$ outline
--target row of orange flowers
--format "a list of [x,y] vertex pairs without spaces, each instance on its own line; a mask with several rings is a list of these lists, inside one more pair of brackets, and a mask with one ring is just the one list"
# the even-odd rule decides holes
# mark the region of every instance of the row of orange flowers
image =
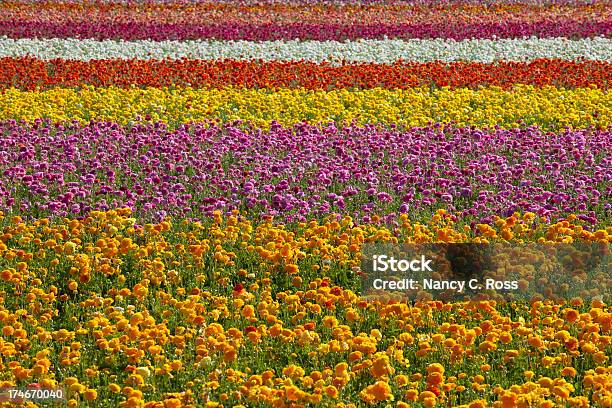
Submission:
[[583,229],[574,217],[554,225],[541,223],[530,213],[499,219],[495,226],[479,225],[480,239],[461,227],[445,211],[438,211],[427,224],[415,223],[401,215],[401,235],[375,223],[357,226],[349,216],[288,226],[268,220],[250,221],[236,213],[224,217],[219,211],[207,222],[171,221],[139,225],[128,208],[94,213],[86,218],[24,221],[19,215],[0,217],[0,354],[1,387],[21,388],[30,383],[66,389],[66,406],[173,407],[306,407],[362,407],[384,402],[403,408],[411,406],[518,407],[536,406],[609,407],[612,400],[612,372],[609,365],[612,312],[602,300],[539,301],[509,304],[490,301],[449,303],[437,302],[393,303],[369,302],[360,297],[351,274],[364,242],[431,241],[494,242],[509,229],[517,232],[517,239],[559,242],[569,238],[584,242],[611,242],[612,228],[591,233]]
[[595,86],[606,89],[612,78],[612,64],[604,61],[569,61],[557,59],[540,59],[529,62],[498,62],[491,64],[475,62],[429,62],[425,63],[399,62],[391,65],[374,63],[333,65],[310,62],[248,61],[225,60],[221,61],[187,60],[103,60],[81,61],[57,59],[46,61],[30,57],[16,58],[0,58],[0,89],[13,87],[29,90],[59,86],[78,87],[83,85],[128,87],[135,85],[152,87],[181,86],[220,88],[232,85],[253,88],[295,88],[318,89],[345,88],[375,88],[402,89],[424,86],[430,86],[458,88],[463,87],[497,86],[507,89],[516,84],[527,84],[537,86],[551,85],[567,88]]
[[40,2],[6,1],[0,5],[5,20],[30,20],[55,22],[65,20],[76,22],[128,22],[146,23],[152,21],[162,24],[216,24],[220,21],[271,23],[281,21],[288,23],[315,23],[345,22],[401,24],[409,20],[416,23],[496,22],[500,20],[535,22],[545,20],[571,20],[604,21],[610,17],[612,12],[605,2],[599,0],[584,4],[532,4],[528,2],[509,4],[470,4],[455,2],[444,4],[440,2],[422,2],[418,4],[379,3],[361,4],[338,4],[319,2],[303,4],[277,3],[272,4],[239,2],[163,2],[163,4],[152,2],[68,2],[48,1]]

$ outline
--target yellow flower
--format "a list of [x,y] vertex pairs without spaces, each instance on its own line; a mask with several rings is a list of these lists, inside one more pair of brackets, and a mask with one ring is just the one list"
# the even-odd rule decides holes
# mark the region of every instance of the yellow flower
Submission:
[[394,379],[398,387],[403,387],[409,384],[409,380],[407,376],[402,374],[401,375],[397,375]]
[[71,255],[75,253],[77,246],[74,242],[66,242],[64,245],[64,253]]
[[[274,119],[285,126],[306,120],[317,123],[342,117],[346,122],[367,123],[394,123],[411,126],[423,126],[430,122],[456,122],[457,126],[473,125],[488,127],[499,125],[505,128],[516,127],[518,121],[523,120],[528,124],[538,124],[546,129],[569,127],[582,128],[590,125],[605,127],[610,124],[611,116],[609,109],[612,97],[603,89],[565,89],[549,86],[517,85],[507,91],[494,86],[481,89],[453,89],[447,88],[432,90],[428,88],[349,90],[345,88],[331,91],[282,89],[271,91],[267,89],[228,88],[222,89],[165,88],[125,89],[113,87],[97,88],[86,86],[78,90],[67,88],[55,88],[44,91],[23,91],[12,88],[5,90],[0,99],[0,119],[34,120],[43,116],[53,121],[76,120],[83,122],[90,120],[108,120],[126,124],[140,116],[150,115],[151,120],[175,124],[218,118],[231,122],[238,119],[266,129]],[[192,109],[184,109],[186,101],[190,101]]]

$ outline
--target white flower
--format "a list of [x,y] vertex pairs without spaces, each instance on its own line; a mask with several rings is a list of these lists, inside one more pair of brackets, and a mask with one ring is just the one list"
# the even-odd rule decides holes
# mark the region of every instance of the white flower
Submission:
[[583,57],[590,60],[612,61],[612,39],[601,37],[572,40],[564,38],[482,39],[471,39],[458,41],[445,39],[405,40],[400,39],[343,41],[303,41],[299,40],[255,42],[249,41],[217,41],[203,40],[181,41],[156,41],[144,40],[138,41],[78,39],[12,39],[0,36],[0,57],[20,57],[28,55],[46,60],[56,58],[79,60],[106,59],[161,59],[166,58],[179,59],[184,57],[207,60],[228,59],[244,60],[257,59],[272,61],[306,60],[316,62],[328,61],[335,65],[342,61],[355,62],[393,63],[399,59],[422,62],[438,60],[449,62],[454,61],[467,61],[490,62],[498,60],[525,61],[541,58],[555,58],[571,60]]
[[212,358],[209,356],[204,356],[199,362],[198,364],[199,368],[208,368],[212,366],[213,362],[212,363]]

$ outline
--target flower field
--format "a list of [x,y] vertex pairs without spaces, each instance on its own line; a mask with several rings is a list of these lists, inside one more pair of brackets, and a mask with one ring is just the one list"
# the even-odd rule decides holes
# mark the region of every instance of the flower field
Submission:
[[[362,258],[366,245],[449,243],[527,245],[590,244],[608,248],[612,238],[612,10],[603,0],[319,1],[51,0],[11,0],[0,3],[0,405],[90,407],[612,407],[612,313],[610,298],[612,260],[603,258],[600,279],[579,297],[565,298],[383,301],[364,296]],[[60,390],[62,398],[12,397],[14,390]],[[589,277],[582,263],[571,278],[580,287]]]

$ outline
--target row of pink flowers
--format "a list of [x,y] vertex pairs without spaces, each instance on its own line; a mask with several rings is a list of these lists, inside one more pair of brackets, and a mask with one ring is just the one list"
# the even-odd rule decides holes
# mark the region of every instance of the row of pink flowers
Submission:
[[338,24],[246,24],[229,22],[217,25],[112,23],[82,23],[76,24],[71,22],[43,23],[20,21],[1,21],[0,26],[0,34],[12,38],[71,38],[115,39],[136,40],[172,40],[205,39],[265,41],[269,40],[304,39],[321,41],[366,38],[446,38],[458,40],[473,38],[518,38],[534,36],[541,37],[577,37],[612,36],[612,21],[592,22],[562,21],[546,21],[534,23],[507,23],[502,21],[495,23],[449,25],[445,24],[400,24],[396,25]]

